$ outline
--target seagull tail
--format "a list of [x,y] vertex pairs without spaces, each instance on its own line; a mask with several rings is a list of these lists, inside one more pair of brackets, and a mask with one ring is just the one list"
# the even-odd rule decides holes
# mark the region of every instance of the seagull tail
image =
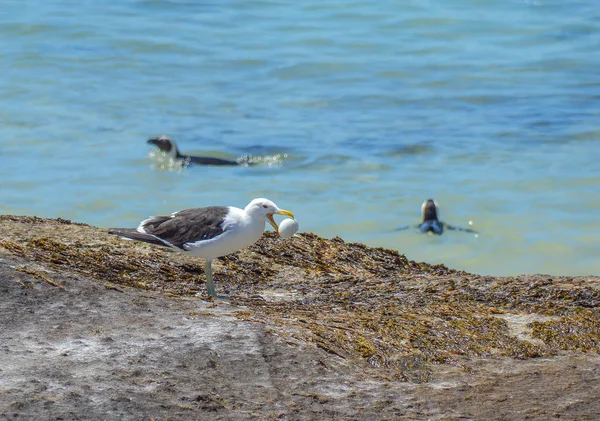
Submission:
[[155,236],[149,234],[141,233],[134,228],[109,228],[108,231],[109,234],[117,235],[125,239],[140,241],[161,246],[170,247]]

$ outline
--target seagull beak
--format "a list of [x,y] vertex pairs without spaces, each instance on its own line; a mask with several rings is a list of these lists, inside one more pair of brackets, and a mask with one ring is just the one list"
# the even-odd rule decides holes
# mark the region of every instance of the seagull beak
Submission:
[[151,144],[156,145],[157,139],[155,138],[150,138],[152,139],[148,139],[147,142],[149,144]]
[[277,213],[276,211],[276,214],[284,215],[289,217],[293,219],[295,218],[294,214],[291,212],[287,210],[279,209]]
[[279,229],[276,223],[273,218],[274,213],[275,214],[284,215],[289,217],[294,218],[294,214],[288,210],[280,209],[276,212],[267,214],[267,219],[270,224],[274,228],[277,233],[279,232]]

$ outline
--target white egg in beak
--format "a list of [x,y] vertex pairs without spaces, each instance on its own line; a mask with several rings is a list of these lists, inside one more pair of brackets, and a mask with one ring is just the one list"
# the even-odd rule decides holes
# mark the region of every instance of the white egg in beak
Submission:
[[290,238],[297,232],[299,228],[299,224],[294,218],[289,218],[282,221],[279,226],[279,233],[280,237],[285,239]]

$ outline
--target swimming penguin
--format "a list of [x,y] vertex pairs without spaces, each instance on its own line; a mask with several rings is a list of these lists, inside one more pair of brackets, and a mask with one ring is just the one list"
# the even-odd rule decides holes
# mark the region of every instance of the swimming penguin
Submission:
[[194,156],[184,155],[180,153],[174,140],[164,135],[162,135],[156,138],[149,139],[146,143],[155,145],[171,159],[180,161],[185,165],[203,165],[226,166],[235,166],[240,164],[236,161],[219,158],[213,157]]
[[[421,205],[422,220],[423,222],[415,226],[421,233],[427,233],[441,235],[443,234],[445,228],[449,230],[454,230],[478,234],[476,233],[478,232],[467,228],[462,228],[453,226],[438,220],[438,204],[432,199],[428,199]],[[397,229],[396,231],[410,228],[410,226],[405,226]]]

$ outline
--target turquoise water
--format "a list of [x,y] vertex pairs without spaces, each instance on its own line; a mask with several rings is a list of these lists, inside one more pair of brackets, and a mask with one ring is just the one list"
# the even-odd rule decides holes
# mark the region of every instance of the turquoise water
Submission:
[[[399,250],[410,258],[485,274],[504,275],[526,273],[579,275],[600,274],[599,214],[600,68],[600,11],[595,1],[433,1],[381,2],[324,0],[320,2],[251,1],[200,2],[192,1],[31,1],[1,1],[0,28],[0,212],[66,218],[101,226],[134,226],[146,216],[213,204],[244,206],[254,197],[266,197],[296,214],[302,230]],[[234,158],[247,154],[263,158],[263,164],[248,168],[193,167],[184,170],[162,169],[145,140],[164,133],[177,140],[182,151]],[[421,202],[430,197],[438,200],[443,221],[479,230],[479,237],[451,231],[438,238],[410,231],[394,232],[394,227],[419,223]]]

